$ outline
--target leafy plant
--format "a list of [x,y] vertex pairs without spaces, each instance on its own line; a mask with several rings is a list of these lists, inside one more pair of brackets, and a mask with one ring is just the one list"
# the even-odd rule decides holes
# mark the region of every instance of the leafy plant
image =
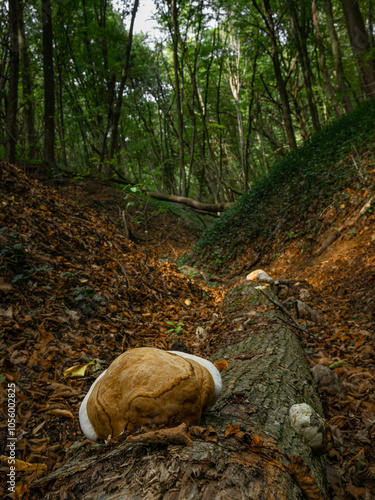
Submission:
[[169,331],[168,329],[168,333],[173,332],[175,332],[175,335],[181,335],[183,329],[184,323],[180,323],[176,324],[175,323],[171,321],[167,321],[166,323],[172,327]]
[[91,288],[84,286],[82,287],[76,287],[72,289],[73,296],[75,297],[75,301],[79,302],[87,299],[88,298],[92,298],[95,294],[95,290]]

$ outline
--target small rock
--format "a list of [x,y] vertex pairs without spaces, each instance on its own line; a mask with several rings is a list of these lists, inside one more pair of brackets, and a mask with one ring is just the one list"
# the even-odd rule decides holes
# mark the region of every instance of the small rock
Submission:
[[338,379],[337,375],[328,368],[322,364],[318,364],[311,369],[314,378],[317,383],[322,389],[330,394],[334,395],[338,395],[341,390],[341,385]]
[[305,301],[310,298],[310,292],[306,289],[302,288],[299,292],[299,296],[302,301]]

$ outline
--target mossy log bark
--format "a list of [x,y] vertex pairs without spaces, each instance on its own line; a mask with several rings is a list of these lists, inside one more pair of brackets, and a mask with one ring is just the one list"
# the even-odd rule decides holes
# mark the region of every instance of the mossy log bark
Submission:
[[191,445],[165,444],[161,445],[124,443],[115,445],[99,445],[93,456],[76,458],[34,485],[33,498],[55,499],[71,492],[81,500],[97,499],[106,500],[124,499],[131,500],[240,499],[289,500],[326,498],[324,457],[316,457],[311,450],[291,428],[288,417],[289,408],[296,403],[307,402],[322,416],[322,409],[303,350],[294,332],[277,318],[277,314],[268,301],[252,284],[244,283],[227,293],[224,306],[233,323],[233,330],[227,337],[242,336],[242,340],[222,348],[213,355],[212,360],[227,359],[228,369],[223,372],[223,393],[217,404],[202,420],[202,426],[213,426],[218,437],[216,442],[194,439]]

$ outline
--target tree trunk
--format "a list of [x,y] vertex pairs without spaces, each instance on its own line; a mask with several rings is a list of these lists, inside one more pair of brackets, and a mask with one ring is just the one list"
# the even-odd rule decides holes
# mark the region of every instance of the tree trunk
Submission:
[[19,26],[18,30],[20,59],[22,66],[22,85],[23,95],[24,113],[26,128],[26,156],[31,159],[34,159],[37,140],[37,136],[35,128],[34,107],[34,98],[32,76],[32,71],[30,65],[28,47],[26,38],[23,14],[23,2],[19,1],[19,11],[18,20]]
[[336,78],[339,91],[341,93],[345,108],[347,112],[353,111],[353,107],[350,98],[348,94],[348,89],[344,79],[344,74],[342,62],[341,51],[339,42],[336,31],[335,26],[333,15],[332,4],[331,0],[324,0],[324,9],[327,23],[327,27],[329,35],[334,62]]
[[193,199],[180,196],[171,195],[158,193],[153,193],[147,192],[147,195],[153,198],[183,204],[197,210],[213,213],[221,212],[229,208],[234,204],[231,203],[207,203],[199,202]]
[[139,0],[134,0],[131,20],[126,48],[124,63],[122,71],[119,90],[112,117],[111,138],[109,152],[109,159],[112,160],[114,156],[115,149],[117,141],[118,129],[118,125],[120,117],[122,104],[123,93],[126,81],[128,78],[129,73],[130,55],[132,45],[133,31],[135,19],[138,10]]
[[[280,61],[278,49],[277,36],[273,18],[273,13],[271,9],[269,0],[263,0],[266,13],[265,16],[262,12],[271,40],[272,54],[272,59],[278,90],[280,94],[284,126],[287,136],[290,149],[293,150],[297,148],[290,107],[285,80],[283,79]],[[255,4],[258,10],[259,8],[255,1],[253,0],[254,6]]]
[[42,0],[42,13],[43,35],[43,64],[44,86],[44,162],[57,174],[57,168],[55,160],[55,88],[54,77],[53,50],[52,10],[50,0]]
[[301,13],[300,16],[295,3],[291,2],[291,24],[292,32],[296,47],[299,54],[299,60],[302,70],[307,98],[312,123],[314,131],[318,131],[320,128],[318,113],[313,93],[310,62],[307,49],[307,39],[308,35],[303,4],[301,6]]
[[9,29],[10,49],[9,82],[7,101],[6,130],[6,148],[5,157],[8,162],[13,163],[16,161],[16,146],[18,137],[17,126],[18,91],[19,69],[19,51],[18,28],[19,4],[18,0],[9,1]]
[[[181,499],[208,500],[243,499],[286,500],[325,499],[325,459],[317,456],[292,429],[287,415],[292,404],[304,402],[312,406],[322,416],[322,409],[304,353],[295,334],[268,307],[270,303],[253,285],[246,282],[231,290],[224,301],[225,310],[233,325],[233,332],[223,332],[222,342],[228,336],[227,344],[212,355],[211,360],[227,359],[228,369],[222,373],[223,392],[218,402],[203,418],[201,423],[206,429],[192,429],[189,436],[182,426],[159,434],[159,444],[153,444],[149,436],[139,436],[132,442],[122,443],[114,447],[103,444],[96,447],[89,458],[81,459],[80,454],[55,472],[33,484],[33,498],[49,500],[60,498],[61,492],[84,500],[125,498],[129,500],[152,499],[174,500]],[[243,338],[234,343],[228,337],[237,333]]]
[[180,186],[180,193],[183,197],[187,195],[186,188],[186,179],[184,155],[183,131],[184,127],[183,121],[182,104],[180,83],[179,68],[178,45],[179,36],[178,19],[176,0],[172,0],[171,3],[172,36],[173,42],[173,60],[175,84],[175,92],[178,123],[179,156]]
[[[246,68],[248,63],[244,62],[245,69],[241,72],[241,45],[240,38],[234,33],[230,33],[229,40],[230,38],[230,56],[228,55],[227,63],[228,71],[228,79],[236,110],[239,139],[239,152],[241,171],[244,176],[244,189],[247,190],[247,176],[245,164],[246,157],[245,144],[245,139],[243,119],[240,103],[240,93],[243,82],[242,80],[245,76]],[[235,58],[234,64],[231,64],[231,58]]]
[[335,97],[335,91],[330,78],[326,62],[325,51],[322,37],[319,26],[317,15],[316,4],[316,0],[312,0],[312,12],[313,22],[316,34],[318,48],[320,53],[320,60],[322,71],[328,90],[333,106],[338,117],[342,117],[342,113],[340,108]]
[[341,0],[350,41],[352,49],[356,62],[361,83],[365,97],[369,99],[375,96],[375,58],[371,51],[371,47],[369,38],[359,6],[358,0]]

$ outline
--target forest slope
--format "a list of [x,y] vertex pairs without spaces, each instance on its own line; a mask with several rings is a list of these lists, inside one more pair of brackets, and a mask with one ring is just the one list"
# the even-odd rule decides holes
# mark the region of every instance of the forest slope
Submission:
[[[0,162],[0,341],[1,423],[0,444],[4,454],[7,445],[6,384],[16,384],[16,431],[17,439],[16,458],[27,464],[17,463],[17,498],[29,498],[28,485],[47,471],[58,469],[78,447],[89,446],[80,430],[77,415],[81,400],[97,374],[125,350],[132,347],[151,346],[167,349],[176,341],[184,341],[189,351],[209,357],[210,339],[198,342],[196,331],[198,326],[217,337],[223,327],[219,307],[221,293],[183,276],[175,264],[161,261],[151,246],[143,247],[126,239],[124,227],[112,220],[113,215],[103,203],[106,193],[101,188],[101,212],[87,206],[90,192],[100,188],[88,185],[89,190],[79,195],[73,186],[58,191],[34,179],[12,165]],[[157,248],[164,253],[179,251],[173,247],[176,230],[183,234],[183,224],[166,228],[158,224],[157,230],[168,242]],[[5,473],[9,472],[6,459],[0,466],[4,479],[0,486],[0,496],[6,495]],[[171,213],[169,220],[172,224],[177,218]],[[163,214],[157,212],[161,222],[165,221]],[[81,368],[80,376],[74,371]]]
[[224,213],[203,235],[194,249],[192,260],[209,270],[235,276],[259,263],[264,266],[284,253],[298,242],[300,256],[312,256],[323,242],[327,231],[334,232],[341,221],[352,216],[370,196],[373,188],[375,148],[375,100],[371,100],[313,136],[311,140],[276,164],[268,176],[258,183],[229,210]]

